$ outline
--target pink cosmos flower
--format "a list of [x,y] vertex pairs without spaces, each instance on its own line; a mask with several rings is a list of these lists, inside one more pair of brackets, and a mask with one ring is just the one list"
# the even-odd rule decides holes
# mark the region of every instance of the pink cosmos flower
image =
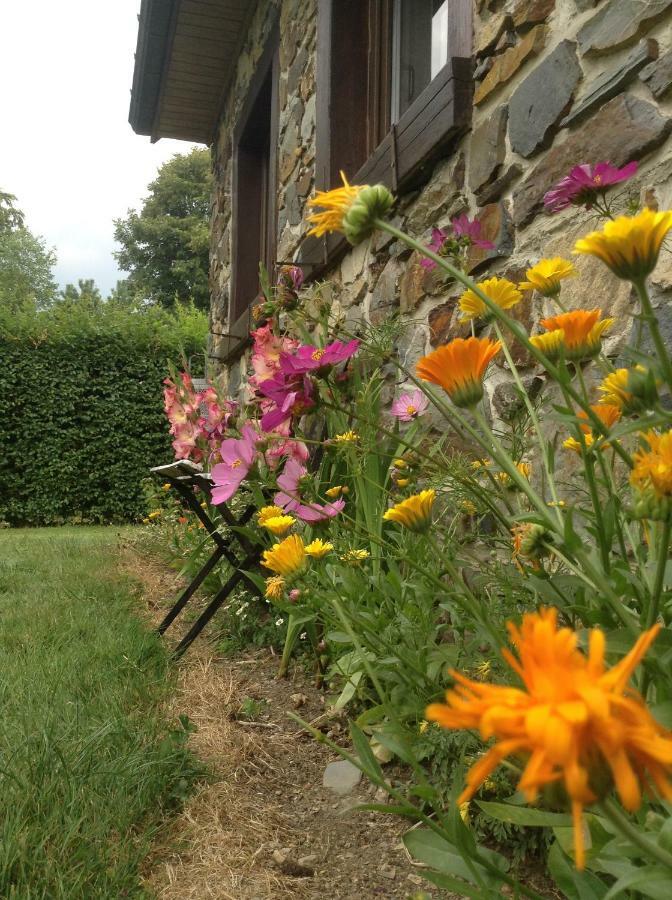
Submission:
[[311,345],[302,345],[292,354],[282,353],[280,357],[280,370],[287,375],[301,374],[330,367],[351,357],[358,350],[360,342],[355,339],[345,344],[337,340],[323,348],[318,348]]
[[275,406],[272,410],[265,412],[261,420],[261,426],[264,431],[273,431],[293,416],[300,415],[314,405],[313,396],[313,384],[307,376],[288,379],[279,374],[273,378],[262,382],[258,387],[260,393],[274,402]]
[[481,238],[481,232],[482,224],[478,219],[470,220],[466,214],[462,214],[452,219],[451,223],[454,235],[458,237],[468,238],[471,245],[476,246],[482,249],[494,249],[495,245],[491,241]]
[[[428,248],[437,254],[439,253],[450,234],[445,230],[433,227],[432,230],[432,238],[428,245]],[[423,258],[420,263],[423,268],[429,271],[436,268],[437,263],[430,259]]]
[[248,474],[258,455],[256,444],[261,436],[247,423],[242,429],[242,435],[241,439],[231,438],[223,441],[220,450],[222,462],[214,466],[211,473],[214,485],[211,494],[211,502],[216,505],[228,501],[237,491],[241,483]]
[[332,503],[322,504],[301,502],[301,482],[307,475],[307,469],[295,459],[288,459],[281,474],[277,480],[278,486],[283,489],[274,496],[274,503],[306,522],[313,522],[324,521],[335,516],[342,511],[345,505],[345,500],[338,500]]
[[611,186],[628,180],[636,174],[638,167],[638,162],[634,161],[619,169],[611,165],[607,160],[592,166],[588,163],[575,166],[566,177],[562,179],[550,190],[544,195],[544,205],[547,211],[553,213],[558,212],[572,205],[584,205],[586,209],[590,209],[599,195]]
[[408,422],[424,414],[428,407],[429,403],[428,397],[421,390],[417,389],[409,394],[402,395],[393,402],[391,408],[391,413],[402,422]]

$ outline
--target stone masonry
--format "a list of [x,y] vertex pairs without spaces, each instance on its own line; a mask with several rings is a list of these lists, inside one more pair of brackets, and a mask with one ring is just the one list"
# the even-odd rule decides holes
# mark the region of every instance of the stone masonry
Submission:
[[[440,227],[462,211],[483,221],[483,234],[497,245],[493,251],[473,253],[471,272],[478,278],[498,274],[517,280],[542,256],[570,255],[574,241],[596,223],[590,214],[575,208],[550,217],[543,209],[543,194],[576,163],[608,160],[618,166],[634,159],[641,161],[639,173],[622,191],[659,208],[672,208],[672,0],[473,0],[474,107],[471,131],[437,164],[423,189],[399,196],[394,221],[420,240],[429,241],[432,226]],[[212,213],[211,281],[213,330],[226,332],[230,269],[231,213],[231,135],[276,8],[280,16],[280,109],[277,259],[293,260],[306,231],[305,208],[314,186],[316,0],[260,0],[239,58],[212,153],[215,182]],[[333,270],[320,277],[329,281],[334,315],[376,323],[396,313],[408,321],[398,349],[407,366],[437,345],[466,333],[455,312],[460,289],[446,286],[401,245],[376,234],[369,241],[351,250]],[[602,305],[618,322],[605,341],[606,352],[615,357],[630,337],[635,309],[627,284],[617,282],[604,266],[589,257],[575,260],[582,278],[567,282],[563,298],[570,307]],[[664,332],[672,336],[672,254],[665,251],[653,279]],[[509,376],[496,366],[487,386],[495,416],[505,418],[510,412]],[[549,310],[536,295],[517,306],[517,315],[530,328]],[[234,391],[244,378],[248,360],[244,354],[222,374]],[[519,357],[531,384],[540,381],[530,360]],[[219,338],[212,336],[212,352],[217,355]]]

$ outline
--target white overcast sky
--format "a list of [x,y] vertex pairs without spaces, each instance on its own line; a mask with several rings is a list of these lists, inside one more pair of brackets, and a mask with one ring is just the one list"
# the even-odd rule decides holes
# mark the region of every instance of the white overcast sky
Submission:
[[161,140],[152,146],[148,137],[135,135],[128,123],[128,114],[140,0],[0,0],[0,188],[16,195],[31,230],[43,236],[58,255],[56,278],[61,285],[82,278],[94,278],[105,295],[121,276],[113,257],[113,218],[125,215],[128,207],[138,207],[160,164],[177,152],[187,152],[192,146],[185,142]]

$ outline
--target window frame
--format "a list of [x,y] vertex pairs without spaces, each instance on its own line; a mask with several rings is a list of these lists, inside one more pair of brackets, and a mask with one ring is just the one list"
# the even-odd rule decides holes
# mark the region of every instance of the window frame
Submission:
[[245,135],[253,121],[256,106],[270,78],[270,108],[268,157],[261,173],[259,189],[264,196],[262,214],[265,218],[262,260],[257,255],[256,266],[261,260],[272,277],[276,262],[277,234],[278,144],[279,128],[279,57],[280,41],[279,26],[277,20],[272,27],[252,77],[232,135],[231,152],[232,167],[231,198],[231,269],[229,283],[228,322],[227,336],[231,343],[225,355],[225,360],[237,353],[250,340],[249,334],[252,321],[251,310],[258,293],[248,299],[241,299],[240,271],[249,255],[250,238],[240,221],[246,205],[242,193],[245,189],[246,167],[243,162]]
[[[471,125],[473,88],[472,67],[472,0],[451,0],[447,39],[447,62],[404,112],[396,123],[391,122],[392,84],[393,23],[395,0],[357,0],[368,12],[368,33],[363,40],[367,46],[366,99],[366,134],[369,151],[366,160],[357,171],[348,173],[352,183],[384,183],[394,192],[411,190],[426,181],[434,163]],[[339,89],[338,73],[343,71],[344,54],[357,55],[352,36],[360,29],[343,30],[334,20],[338,12],[343,13],[343,0],[318,0],[316,89],[317,95],[315,180],[317,189],[327,190],[335,186],[336,145],[334,124],[347,119],[350,105],[353,120],[361,119],[363,98]],[[332,234],[322,238],[306,237],[301,248],[301,264],[307,267],[306,275],[313,278],[347,252],[347,243],[342,235]],[[358,113],[354,111],[356,102],[361,106]]]

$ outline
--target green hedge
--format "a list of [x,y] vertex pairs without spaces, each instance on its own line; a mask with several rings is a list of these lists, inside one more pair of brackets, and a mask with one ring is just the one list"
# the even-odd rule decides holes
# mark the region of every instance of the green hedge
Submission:
[[162,383],[169,360],[178,364],[182,356],[193,357],[192,370],[202,365],[207,325],[204,314],[187,308],[173,313],[158,309],[135,311],[110,304],[60,304],[46,311],[25,310],[15,315],[0,311],[0,520],[15,525],[39,525],[69,522],[118,522],[138,519],[145,514],[141,482],[150,466],[169,461],[172,457],[167,423],[163,414]]

